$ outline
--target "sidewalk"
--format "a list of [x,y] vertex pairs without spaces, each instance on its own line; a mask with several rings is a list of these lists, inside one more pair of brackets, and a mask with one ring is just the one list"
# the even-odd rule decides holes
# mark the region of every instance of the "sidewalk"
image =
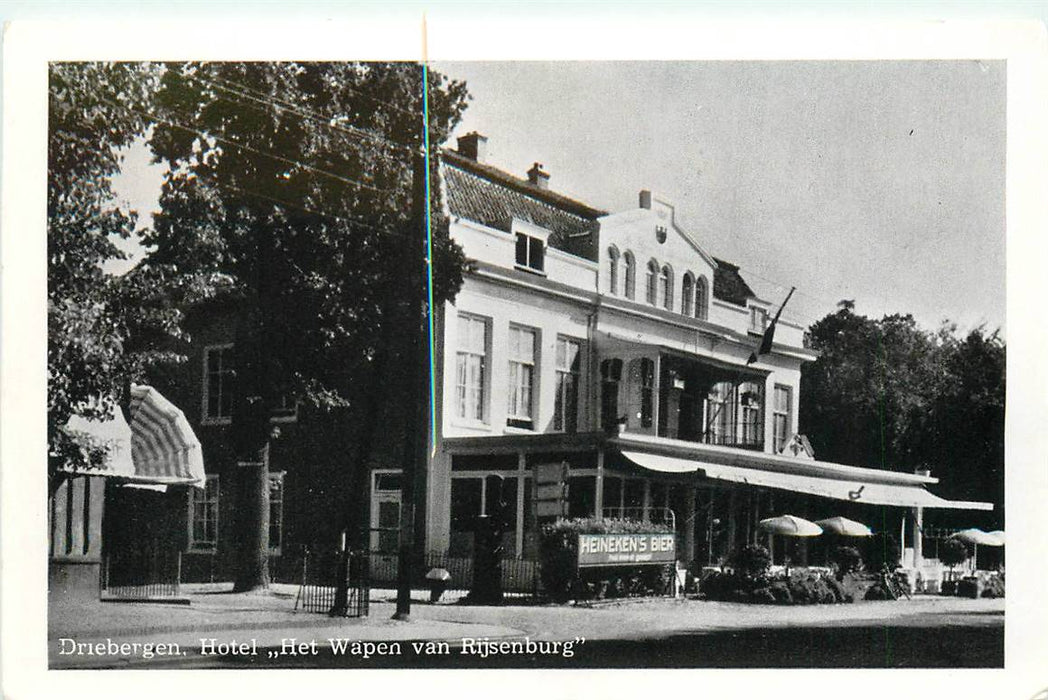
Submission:
[[132,665],[142,660],[140,651],[110,656],[59,654],[63,638],[83,642],[175,644],[195,655],[200,653],[202,639],[231,644],[252,643],[260,649],[279,647],[293,639],[300,643],[314,640],[323,645],[331,638],[376,642],[439,640],[460,645],[463,638],[529,638],[554,641],[581,638],[592,640],[660,639],[677,634],[715,633],[731,630],[785,629],[795,627],[843,627],[870,624],[927,624],[930,618],[943,627],[1002,626],[1004,600],[917,596],[912,600],[872,602],[838,605],[786,606],[751,605],[690,600],[655,599],[589,607],[552,605],[504,606],[430,605],[417,590],[409,623],[391,620],[395,610],[390,591],[373,591],[368,618],[337,618],[294,610],[296,587],[276,585],[265,594],[231,594],[216,586],[189,586],[185,592],[190,606],[146,603],[97,603],[73,608],[55,604],[49,617],[49,644],[53,668],[66,668]]

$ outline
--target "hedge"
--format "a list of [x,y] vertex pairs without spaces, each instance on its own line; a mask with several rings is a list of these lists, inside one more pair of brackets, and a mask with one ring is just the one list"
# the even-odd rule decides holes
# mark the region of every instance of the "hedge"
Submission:
[[541,579],[545,592],[556,601],[565,601],[571,598],[598,597],[620,597],[659,593],[667,588],[672,576],[672,565],[658,566],[653,565],[597,567],[580,572],[577,567],[578,556],[577,547],[579,534],[621,534],[672,533],[673,529],[666,524],[619,519],[600,519],[592,518],[561,519],[542,527],[540,534]]

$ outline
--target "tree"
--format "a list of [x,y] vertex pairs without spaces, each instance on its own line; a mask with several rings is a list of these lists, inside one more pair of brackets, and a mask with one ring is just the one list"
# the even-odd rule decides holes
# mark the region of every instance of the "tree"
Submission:
[[951,578],[952,580],[954,567],[965,562],[968,558],[968,554],[966,546],[962,541],[954,538],[948,538],[941,543],[938,554],[940,561],[945,565],[950,567]]
[[[225,275],[231,282],[221,295],[238,307],[235,335],[236,388],[233,403],[232,433],[238,462],[255,465],[239,470],[241,560],[235,585],[240,590],[266,586],[266,488],[270,411],[287,395],[324,409],[347,408],[366,418],[358,426],[359,449],[345,489],[359,497],[364,491],[369,445],[379,427],[375,401],[388,400],[404,387],[378,385],[392,364],[408,360],[418,324],[416,300],[404,263],[409,246],[423,244],[416,223],[412,221],[412,161],[421,143],[421,67],[406,63],[194,63],[167,66],[151,117],[157,123],[150,145],[171,168],[161,196],[162,212],[146,242],[156,248],[150,259],[194,271]],[[435,297],[439,302],[457,292],[464,263],[460,249],[449,239],[436,184],[429,202],[434,223]],[[434,149],[447,138],[466,105],[465,85],[431,73],[428,87],[430,144]],[[437,183],[436,158],[432,158],[431,182]],[[363,512],[359,500],[346,510]]]
[[888,315],[877,321],[855,314],[849,302],[811,326],[812,347],[820,352],[820,358],[802,369],[800,420],[819,457],[830,461],[908,470],[927,467],[943,479],[942,496],[964,500],[992,500],[1000,507],[989,517],[964,513],[965,520],[982,518],[981,524],[1003,525],[1005,346],[996,333],[988,334],[981,327],[958,339],[955,326],[946,323],[934,333],[919,328],[911,315]]
[[147,366],[178,358],[157,348],[178,331],[178,305],[200,290],[194,280],[162,266],[140,266],[127,275],[115,276],[104,271],[105,263],[126,258],[114,240],[133,236],[137,215],[116,203],[111,179],[121,168],[121,150],[146,134],[149,121],[125,108],[124,104],[148,102],[157,86],[158,72],[146,65],[98,63],[52,63],[49,72],[48,191],[48,414],[49,476],[65,469],[88,469],[99,466],[105,452],[64,428],[74,413],[97,421],[113,417],[130,381],[141,377]]

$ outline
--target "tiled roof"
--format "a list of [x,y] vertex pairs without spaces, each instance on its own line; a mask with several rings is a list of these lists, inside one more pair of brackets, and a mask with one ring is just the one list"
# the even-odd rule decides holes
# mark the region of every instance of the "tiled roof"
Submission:
[[[596,229],[598,218],[608,213],[551,191],[542,189],[492,166],[477,162],[449,149],[443,149],[442,153],[444,181],[450,213],[454,216],[500,230],[509,232],[514,217],[551,231],[549,245],[593,260],[595,251],[589,243],[571,235]],[[747,299],[756,296],[740,275],[738,266],[715,258],[718,266],[714,274],[713,294],[715,298],[744,307]]]
[[560,249],[579,254],[583,247],[572,243],[571,235],[594,229],[597,218],[607,213],[554,192],[540,189],[521,179],[488,165],[475,162],[453,151],[445,150],[442,154],[444,165],[443,175],[445,182],[449,210],[453,216],[473,221],[499,230],[510,231],[512,219],[518,218],[551,231],[549,245]]
[[748,298],[757,297],[740,274],[738,266],[723,260],[714,258],[717,264],[714,274],[713,294],[715,298],[744,307]]

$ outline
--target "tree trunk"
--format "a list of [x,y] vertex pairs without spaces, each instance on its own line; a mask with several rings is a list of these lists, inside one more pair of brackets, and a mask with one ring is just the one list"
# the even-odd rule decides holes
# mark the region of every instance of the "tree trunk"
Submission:
[[233,592],[242,592],[268,589],[270,582],[268,568],[269,497],[269,447],[268,442],[258,453],[256,462],[240,462],[236,465],[239,498],[237,513],[239,522],[238,545],[238,563]]

